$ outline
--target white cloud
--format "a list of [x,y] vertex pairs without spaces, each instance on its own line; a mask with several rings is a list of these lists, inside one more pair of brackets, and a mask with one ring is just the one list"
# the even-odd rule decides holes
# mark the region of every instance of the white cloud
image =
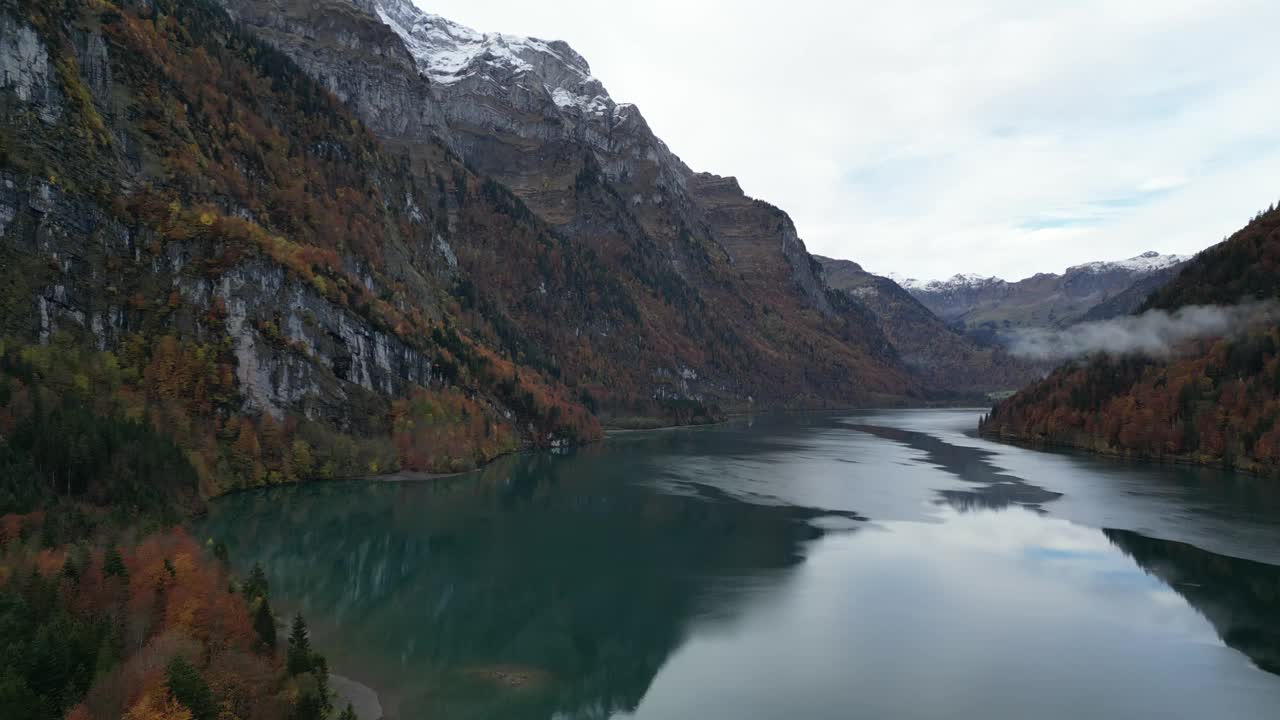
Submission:
[[507,0],[417,0],[425,8],[481,29],[566,39],[585,56],[617,100],[636,103],[667,143],[695,169],[738,176],[748,192],[788,210],[813,251],[860,261],[873,270],[928,278],[969,271],[1017,278],[1091,260],[1127,257],[1149,249],[1191,254],[1222,238],[1280,196],[1280,67],[1273,50],[1280,5],[1266,0],[1083,0],[1073,3],[1001,0],[960,3],[901,0],[897,3],[740,0],[518,3]]
[[1149,179],[1138,186],[1138,191],[1146,193],[1157,192],[1175,189],[1186,185],[1190,180],[1183,175],[1168,175]]

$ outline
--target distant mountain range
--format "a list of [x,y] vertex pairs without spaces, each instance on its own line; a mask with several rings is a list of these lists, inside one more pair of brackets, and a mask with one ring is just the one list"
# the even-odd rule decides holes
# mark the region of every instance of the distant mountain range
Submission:
[[926,282],[891,276],[917,299],[947,323],[985,344],[997,342],[1001,332],[1030,327],[1064,327],[1085,319],[1101,319],[1129,312],[1138,306],[1154,291],[1175,277],[1190,259],[1182,256],[1161,254],[1153,251],[1125,260],[1109,262],[1093,262],[1068,268],[1060,274],[1042,273],[1020,281],[1010,282],[999,278],[960,274],[948,280]]
[[[1264,313],[1220,336],[1185,343],[1167,357],[1099,355],[1071,362],[998,404],[982,427],[986,435],[1032,443],[1073,446],[1106,454],[1215,465],[1280,476],[1280,330]],[[1174,311],[1192,305],[1226,306],[1249,302],[1280,300],[1280,212],[1273,208],[1260,214],[1227,240],[1195,256],[1176,277],[1151,294],[1138,310]]]

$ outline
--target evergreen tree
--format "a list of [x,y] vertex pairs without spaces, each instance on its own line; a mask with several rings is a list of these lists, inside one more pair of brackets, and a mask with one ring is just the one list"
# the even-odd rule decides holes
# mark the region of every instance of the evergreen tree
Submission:
[[322,702],[316,695],[311,692],[303,692],[299,698],[292,714],[292,720],[323,720],[325,716]]
[[246,599],[252,602],[258,598],[266,598],[269,590],[268,580],[260,563],[255,563],[249,577],[243,584],[243,591]]
[[329,689],[329,674],[327,664],[327,660],[319,653],[312,654],[312,673],[316,681],[323,710],[327,716],[333,709],[332,698]]
[[348,703],[345,709],[340,713],[338,720],[358,720],[358,717],[354,710],[353,706],[349,703]]
[[127,568],[124,563],[123,558],[118,548],[112,546],[107,549],[104,556],[103,573],[104,578],[114,576],[122,578],[123,582],[128,582],[129,574]]
[[290,634],[287,661],[288,671],[292,676],[311,671],[315,665],[309,641],[309,634],[304,620],[300,613],[295,615]]
[[167,686],[173,699],[191,711],[193,720],[216,720],[219,710],[218,704],[210,687],[195,667],[181,657],[175,657],[167,666]]
[[275,619],[266,596],[263,596],[256,601],[254,609],[253,626],[259,638],[260,648],[274,652],[277,643]]

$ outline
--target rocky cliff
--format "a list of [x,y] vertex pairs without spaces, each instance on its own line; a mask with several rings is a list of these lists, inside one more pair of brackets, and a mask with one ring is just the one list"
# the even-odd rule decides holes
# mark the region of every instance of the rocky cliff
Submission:
[[[98,413],[151,422],[187,450],[207,494],[244,484],[405,468],[460,469],[524,446],[592,439],[600,430],[574,390],[508,348],[534,342],[495,314],[469,313],[459,306],[463,275],[451,242],[496,237],[529,240],[549,232],[438,146],[431,170],[414,173],[409,159],[392,154],[336,98],[268,45],[236,28],[217,5],[195,1],[41,3],[7,0],[0,4],[0,255],[4,278],[0,309],[0,345],[27,374],[4,394],[3,423],[21,423],[45,403],[30,403],[32,393],[90,404]],[[592,272],[580,257],[555,257],[564,273]],[[405,125],[384,114],[386,128],[435,122],[416,108]]]
[[365,125],[390,145],[400,141],[412,142],[429,134],[447,137],[448,131],[442,108],[432,91],[430,80],[420,75],[415,61],[390,28],[347,0],[319,0],[313,4],[272,0],[268,2],[238,4],[233,6],[241,21],[266,41],[278,47],[295,38],[298,42],[289,56],[310,76],[356,113]]
[[[630,317],[559,322],[536,335],[536,346],[552,355],[562,376],[589,388],[602,411],[615,417],[661,414],[679,406],[714,405],[728,409],[767,405],[799,407],[887,402],[918,391],[918,381],[903,367],[877,325],[862,308],[832,297],[786,213],[745,195],[734,179],[693,172],[653,134],[637,106],[615,101],[582,57],[563,42],[474,31],[421,10],[406,0],[360,0],[353,4],[226,0],[233,14],[319,79],[335,73],[333,59],[318,60],[314,39],[354,8],[383,24],[414,60],[421,85],[444,117],[444,129],[428,128],[415,139],[386,135],[417,156],[437,142],[507,194],[569,249],[593,255]],[[555,292],[536,277],[503,278],[500,288],[490,279],[505,274],[500,261],[526,253],[514,244],[483,251],[464,243],[455,247],[460,264],[477,281],[471,289],[477,302],[525,328],[581,314],[584,297],[571,287]],[[361,117],[381,117],[390,111],[354,104]],[[298,19],[290,33],[280,32],[280,16]],[[360,51],[349,51],[345,60],[360,65]],[[529,308],[529,296],[546,298]]]

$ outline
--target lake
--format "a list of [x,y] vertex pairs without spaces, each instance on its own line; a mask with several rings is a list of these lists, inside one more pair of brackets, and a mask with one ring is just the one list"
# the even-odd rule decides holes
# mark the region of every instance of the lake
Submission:
[[235,495],[216,501],[199,532],[226,542],[237,568],[264,565],[278,613],[303,612],[333,671],[389,718],[773,720],[780,718],[1280,718],[1280,483],[1212,470],[1123,463],[1079,454],[1042,452],[992,443],[973,436],[979,411],[923,410],[745,419],[716,427],[624,434],[575,451],[514,456],[472,474],[436,480],[316,483]]

